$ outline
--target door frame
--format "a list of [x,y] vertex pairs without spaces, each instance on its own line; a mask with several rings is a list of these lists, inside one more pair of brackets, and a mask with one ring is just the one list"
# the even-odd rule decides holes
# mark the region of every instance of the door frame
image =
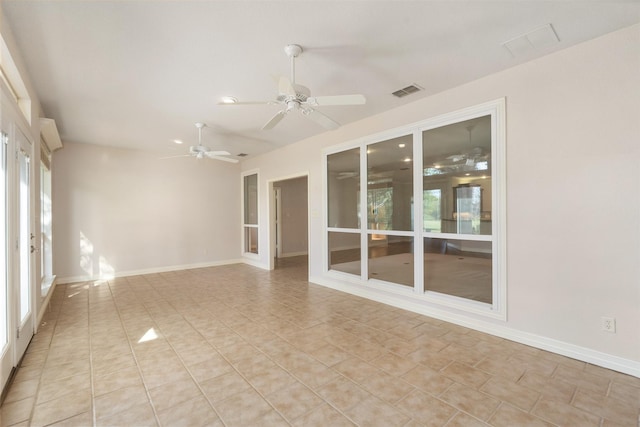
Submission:
[[[8,137],[6,148],[6,210],[5,214],[6,240],[5,257],[6,255],[7,317],[7,340],[5,349],[0,347],[0,391],[4,392],[7,385],[16,368],[23,357],[36,329],[38,290],[36,286],[36,264],[34,260],[39,248],[38,240],[39,236],[35,226],[36,222],[36,207],[35,194],[38,188],[34,166],[37,150],[28,130],[29,126],[13,105],[9,103],[3,91],[1,103],[2,107],[0,119],[1,129]],[[33,239],[28,240],[28,246],[34,245],[34,252],[28,250],[29,313],[26,317],[25,322],[21,322],[20,291],[19,217],[20,213],[20,180],[19,153],[21,146],[28,155],[30,162],[28,173],[29,184],[27,230],[28,236],[33,235]]]
[[269,270],[274,270],[275,266],[276,250],[276,238],[278,238],[280,242],[280,248],[282,245],[282,235],[277,236],[276,227],[276,206],[275,189],[278,188],[275,184],[281,181],[285,181],[298,178],[307,178],[307,227],[308,251],[310,246],[310,219],[311,213],[309,191],[309,171],[300,173],[289,175],[271,179],[267,181],[268,201],[268,239],[269,243],[267,247],[267,253]]

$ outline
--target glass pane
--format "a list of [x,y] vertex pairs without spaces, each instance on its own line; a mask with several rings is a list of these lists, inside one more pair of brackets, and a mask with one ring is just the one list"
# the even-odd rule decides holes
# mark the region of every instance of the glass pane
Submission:
[[413,217],[412,213],[413,193],[413,181],[412,134],[369,145],[367,151],[367,178],[368,230],[392,230],[409,231],[413,230]]
[[429,232],[436,232],[479,235],[492,235],[491,219],[492,194],[491,189],[491,116],[484,116],[423,132],[423,230]]
[[412,287],[414,286],[413,237],[369,234],[368,239],[368,278],[386,281]]
[[248,224],[257,225],[258,215],[257,178],[257,174],[244,176],[244,224]]
[[43,278],[52,277],[52,226],[51,222],[52,216],[51,193],[51,171],[41,162],[40,174],[41,172],[41,272]]
[[492,242],[424,238],[424,276],[425,290],[437,292],[491,304],[492,300]]
[[328,232],[329,252],[329,269],[352,274],[360,276],[361,270],[360,234],[332,232]]
[[442,232],[442,218],[441,214],[442,206],[442,189],[428,189],[423,191],[423,210],[424,214],[423,223],[424,231],[431,232]]
[[8,341],[8,297],[7,254],[7,214],[7,172],[6,151],[8,135],[3,132],[0,135],[0,164],[1,168],[0,175],[0,266],[0,325],[0,355],[3,351]]
[[360,184],[360,148],[350,150],[334,154],[327,156],[328,219],[328,226],[338,228],[360,228],[360,222],[359,211],[358,207]]
[[245,242],[244,249],[245,247],[245,252],[257,254],[258,252],[258,227],[245,227]]
[[30,160],[28,155],[24,152],[20,150],[19,157],[19,177],[20,181],[19,186],[19,250],[20,300],[20,321],[21,325],[30,312],[30,251],[31,239],[29,227],[29,222],[30,214],[29,210],[30,188],[29,172]]

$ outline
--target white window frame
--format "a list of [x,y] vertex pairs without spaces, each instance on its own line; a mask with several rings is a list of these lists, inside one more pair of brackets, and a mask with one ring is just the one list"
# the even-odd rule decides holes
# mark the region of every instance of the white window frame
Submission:
[[[438,116],[405,126],[362,138],[323,150],[323,275],[330,279],[341,280],[376,290],[410,297],[433,305],[447,307],[504,321],[507,319],[506,216],[506,149],[505,98],[495,100]],[[386,231],[381,234],[409,236],[414,240],[414,288],[382,281],[367,279],[367,238],[369,232],[366,219],[361,221],[360,233],[361,237],[361,277],[330,270],[328,255],[328,232],[354,232],[354,230],[328,227],[327,181],[327,159],[329,155],[359,147],[361,159],[360,189],[367,188],[366,150],[368,145],[409,134],[413,134],[414,218],[422,218],[423,177],[422,152],[422,132],[429,130],[484,116],[491,116],[492,206],[492,232],[491,236],[481,235],[453,235],[449,233],[424,232],[422,225],[414,224],[414,231]],[[415,242],[422,242],[425,237],[467,240],[492,241],[492,303],[488,304],[459,297],[431,292],[425,292],[423,280],[423,248]],[[361,219],[366,213],[366,191],[360,191]]]
[[[261,247],[264,243],[260,234],[260,176],[258,168],[253,170],[246,171],[241,174],[241,208],[242,228],[241,232],[242,250],[242,256],[256,260],[260,259]],[[249,224],[245,223],[245,178],[252,175],[256,175],[256,183],[257,187],[256,194],[257,199],[256,202],[257,215],[256,224]],[[246,247],[246,229],[253,228],[257,229],[258,243],[257,253],[249,252]]]

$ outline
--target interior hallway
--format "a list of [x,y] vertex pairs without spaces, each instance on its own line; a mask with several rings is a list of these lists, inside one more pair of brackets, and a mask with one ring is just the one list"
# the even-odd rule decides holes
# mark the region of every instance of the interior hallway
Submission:
[[242,264],[58,286],[46,316],[19,369],[0,412],[1,426],[88,425],[127,426],[245,426],[268,425],[321,426],[359,425],[364,426],[481,426],[568,425],[581,426],[637,425],[640,402],[640,379],[308,283],[306,257],[285,259],[273,273]]

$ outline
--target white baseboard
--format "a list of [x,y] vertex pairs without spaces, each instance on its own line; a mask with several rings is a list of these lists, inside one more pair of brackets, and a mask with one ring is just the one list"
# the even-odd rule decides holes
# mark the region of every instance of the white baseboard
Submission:
[[266,270],[270,270],[270,266],[267,264],[262,263],[258,260],[254,260],[249,258],[243,258],[241,262],[248,265]]
[[107,280],[119,277],[133,276],[184,270],[219,266],[243,263],[244,259],[234,259],[228,260],[207,262],[190,264],[159,267],[137,270],[121,271],[111,275],[95,275],[91,276],[87,275],[81,276],[73,276],[57,279],[58,284],[64,284],[100,280]]
[[432,307],[417,302],[410,302],[405,298],[373,289],[366,288],[360,285],[333,280],[322,277],[313,276],[308,278],[310,282],[410,311],[507,339],[516,342],[541,349],[640,378],[640,362],[624,358],[539,335],[514,329],[504,325]]
[[34,333],[37,333],[37,331],[47,310],[48,310],[50,301],[58,282],[57,276],[53,276],[53,279],[48,289],[47,294],[44,299],[40,307],[38,312],[37,321],[34,325]]
[[297,252],[292,252],[284,253],[280,254],[279,258],[284,258],[293,257],[297,256],[308,255],[308,251],[301,251]]

